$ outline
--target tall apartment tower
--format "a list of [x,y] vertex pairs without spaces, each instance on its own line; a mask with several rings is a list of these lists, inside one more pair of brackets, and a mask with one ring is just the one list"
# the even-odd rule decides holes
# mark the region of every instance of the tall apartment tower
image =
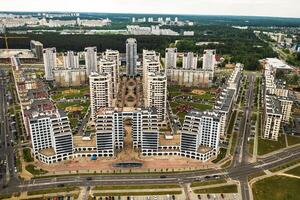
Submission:
[[37,58],[39,60],[37,61],[42,61],[43,57],[43,44],[41,42],[33,40],[31,40],[30,43],[30,48],[31,50]]
[[41,160],[46,163],[52,163],[70,158],[72,157],[73,151],[73,138],[69,120],[67,116],[63,111],[59,110],[55,110],[51,113],[47,113],[33,112],[30,117],[29,124],[29,128],[31,136],[33,154]]
[[136,76],[137,74],[137,60],[138,56],[137,53],[137,43],[136,39],[132,38],[128,38],[126,41],[126,62],[127,76]]
[[185,156],[203,160],[208,160],[212,155],[216,155],[218,151],[219,147],[220,129],[220,113],[213,111],[203,111],[191,110],[186,116],[182,127],[181,142],[181,153]]
[[92,119],[95,121],[97,113],[100,108],[111,107],[112,107],[113,98],[112,93],[112,85],[111,76],[112,75],[103,73],[101,74],[96,73],[92,73],[89,77],[90,90],[91,110]]
[[165,68],[167,69],[176,68],[177,64],[177,48],[167,48],[165,51]]
[[79,60],[77,52],[70,51],[66,51],[68,52],[65,52],[63,58],[64,68],[69,69],[74,69],[79,68]]
[[97,72],[97,48],[95,47],[86,47],[85,50],[85,61],[87,76],[88,76],[93,72]]
[[149,73],[144,83],[145,84],[144,91],[144,97],[145,107],[155,107],[157,111],[158,118],[158,122],[163,124],[166,120],[166,112],[167,92],[167,78],[165,74],[163,73]]
[[122,65],[121,64],[120,60],[120,56],[119,51],[115,50],[108,49],[105,51],[104,58],[110,60],[114,60],[116,61],[118,66]]
[[216,62],[216,50],[204,50],[203,59],[203,63],[202,68],[203,70],[214,71],[215,66]]
[[196,54],[195,56],[193,52],[187,52],[189,53],[185,53],[183,57],[183,69],[193,69],[193,70],[197,69],[198,56]]
[[264,138],[267,139],[276,140],[277,142],[278,138],[280,129],[280,127],[283,117],[282,112],[282,108],[280,102],[277,97],[268,95],[265,95],[265,107],[264,126]]
[[53,69],[57,67],[56,58],[56,48],[45,48],[47,49],[43,49],[43,57],[44,63],[45,75],[45,79],[49,81],[53,80]]
[[98,70],[100,74],[104,74],[102,73],[109,74],[111,77],[112,95],[112,98],[115,99],[118,91],[118,78],[117,80],[118,74],[118,69],[117,62],[115,60],[111,59],[100,59],[99,64],[99,70]]

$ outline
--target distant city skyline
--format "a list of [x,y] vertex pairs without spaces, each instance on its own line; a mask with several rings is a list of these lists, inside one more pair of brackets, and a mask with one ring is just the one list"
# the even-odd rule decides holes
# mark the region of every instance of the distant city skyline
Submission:
[[240,1],[232,0],[191,0],[187,1],[177,0],[150,0],[152,1],[144,0],[117,0],[101,1],[97,0],[81,1],[75,1],[67,0],[63,1],[57,0],[43,0],[36,2],[36,0],[1,0],[0,5],[0,11],[39,12],[53,12],[57,11],[62,12],[87,12],[110,13],[123,13],[156,14],[207,15],[228,15],[251,16],[291,17],[300,18],[300,14],[299,10],[300,4],[300,0],[288,0],[284,1],[272,0],[238,0]]

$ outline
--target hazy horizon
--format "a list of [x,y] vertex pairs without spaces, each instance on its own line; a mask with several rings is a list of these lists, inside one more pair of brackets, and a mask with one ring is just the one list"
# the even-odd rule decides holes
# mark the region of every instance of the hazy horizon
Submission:
[[[184,2],[180,0],[154,0],[150,1],[144,0],[117,0],[101,1],[97,0],[81,1],[66,0],[62,1],[58,0],[41,0],[37,2],[36,0],[0,0],[0,12],[74,12],[118,14],[150,14],[173,15],[192,15],[227,16],[272,17],[297,18],[300,18],[300,14],[299,9],[300,5],[300,1],[296,0],[277,1],[271,0],[238,0],[240,1],[232,0],[190,0]],[[160,12],[156,12],[159,8]]]

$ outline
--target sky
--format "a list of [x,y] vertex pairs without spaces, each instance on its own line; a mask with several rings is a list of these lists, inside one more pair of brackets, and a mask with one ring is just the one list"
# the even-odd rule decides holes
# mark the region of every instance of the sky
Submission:
[[111,13],[136,13],[159,14],[180,14],[203,15],[232,15],[255,16],[295,17],[300,19],[300,0],[0,0],[0,11],[53,11],[88,12]]

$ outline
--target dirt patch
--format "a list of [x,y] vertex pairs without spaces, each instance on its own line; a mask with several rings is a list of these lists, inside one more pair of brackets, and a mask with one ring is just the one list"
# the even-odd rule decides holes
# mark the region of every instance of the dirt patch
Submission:
[[64,90],[62,93],[66,95],[71,94],[79,94],[80,92],[80,90],[74,89],[67,89],[69,90]]
[[192,90],[192,92],[193,94],[202,95],[206,93],[206,91],[204,90],[199,89],[196,89]]
[[82,111],[83,110],[83,106],[69,106],[65,108],[66,111],[71,112],[75,112]]

